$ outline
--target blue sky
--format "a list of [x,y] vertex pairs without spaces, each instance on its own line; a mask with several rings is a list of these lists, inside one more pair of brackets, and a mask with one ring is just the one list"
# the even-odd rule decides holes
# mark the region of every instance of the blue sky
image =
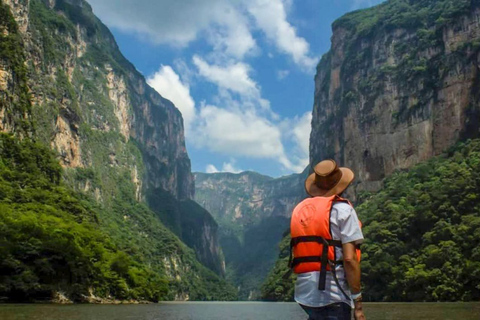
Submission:
[[182,113],[186,129],[186,141],[193,171],[210,172],[224,171],[235,172],[250,170],[275,177],[302,171],[308,164],[308,150],[311,115],[313,104],[315,67],[321,56],[330,49],[331,23],[346,12],[379,4],[382,0],[95,0],[89,0],[95,13],[112,31],[122,52],[146,78],[148,83],[166,98],[172,100]]

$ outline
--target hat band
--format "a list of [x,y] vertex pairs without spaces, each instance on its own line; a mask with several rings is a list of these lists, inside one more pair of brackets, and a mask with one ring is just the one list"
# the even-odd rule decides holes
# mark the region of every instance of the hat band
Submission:
[[337,168],[337,169],[327,176],[321,176],[315,173],[315,184],[320,188],[326,190],[328,190],[334,187],[338,184],[342,177],[342,171]]

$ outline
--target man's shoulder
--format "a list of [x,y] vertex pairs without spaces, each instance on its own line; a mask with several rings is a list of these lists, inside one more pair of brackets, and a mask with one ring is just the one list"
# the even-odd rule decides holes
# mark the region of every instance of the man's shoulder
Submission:
[[351,205],[346,202],[340,201],[338,201],[333,204],[333,207],[338,210],[350,212],[353,208]]

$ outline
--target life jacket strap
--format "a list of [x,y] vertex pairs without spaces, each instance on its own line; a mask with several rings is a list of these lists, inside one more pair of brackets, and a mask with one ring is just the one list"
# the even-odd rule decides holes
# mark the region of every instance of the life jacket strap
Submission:
[[[318,262],[322,263],[322,257],[320,256],[304,256],[306,257],[301,257],[292,259],[292,268],[301,263],[307,263]],[[327,259],[327,264],[339,265],[343,265],[343,260],[331,261],[332,260],[328,261]]]
[[302,242],[315,242],[323,244],[327,243],[328,246],[331,246],[342,247],[342,243],[340,240],[326,239],[320,236],[298,236],[300,237],[295,237],[291,239],[290,246],[292,247]]
[[[303,261],[306,262],[321,262],[323,267],[324,264],[325,266],[328,259],[328,247],[331,246],[338,247],[342,248],[342,243],[340,240],[326,239],[320,236],[298,236],[300,237],[295,237],[291,239],[290,244],[290,249],[288,267],[293,268],[297,264],[302,262],[293,263],[296,261],[303,258],[297,258],[293,259],[293,247],[298,244],[302,242],[315,242],[323,244],[323,249],[322,256],[316,257],[320,260],[316,261]],[[321,259],[325,255],[325,262],[323,263]],[[325,253],[326,250],[326,255]]]

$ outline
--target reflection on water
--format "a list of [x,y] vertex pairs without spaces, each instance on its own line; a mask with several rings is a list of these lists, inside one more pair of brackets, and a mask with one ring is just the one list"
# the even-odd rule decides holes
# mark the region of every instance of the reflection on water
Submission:
[[[189,302],[175,303],[167,303],[144,305],[121,305],[117,306],[105,305],[0,305],[0,319],[5,320],[135,320],[204,320],[237,319],[248,320],[252,319],[271,320],[303,320],[307,318],[302,310],[294,303],[266,303],[244,302]],[[365,303],[365,310],[368,320],[403,320],[408,319],[423,320],[476,320],[480,319],[480,303]]]

